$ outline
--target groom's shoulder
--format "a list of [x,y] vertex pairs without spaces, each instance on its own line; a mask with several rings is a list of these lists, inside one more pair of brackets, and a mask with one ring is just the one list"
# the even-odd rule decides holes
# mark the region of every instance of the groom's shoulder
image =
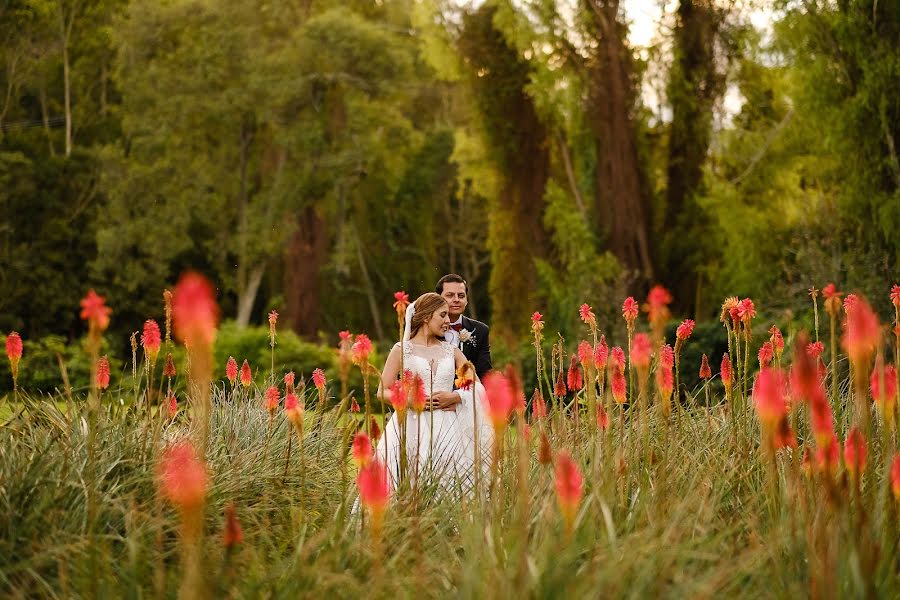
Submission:
[[489,330],[489,326],[483,322],[467,317],[465,317],[472,325],[473,326],[477,329]]

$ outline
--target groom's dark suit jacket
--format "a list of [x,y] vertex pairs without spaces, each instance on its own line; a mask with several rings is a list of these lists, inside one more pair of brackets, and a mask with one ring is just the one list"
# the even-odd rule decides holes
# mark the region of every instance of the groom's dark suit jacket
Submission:
[[473,363],[478,377],[482,378],[492,367],[489,338],[489,328],[486,324],[462,315],[462,323],[463,329],[468,330],[472,336],[470,341],[461,344],[463,353],[468,360]]

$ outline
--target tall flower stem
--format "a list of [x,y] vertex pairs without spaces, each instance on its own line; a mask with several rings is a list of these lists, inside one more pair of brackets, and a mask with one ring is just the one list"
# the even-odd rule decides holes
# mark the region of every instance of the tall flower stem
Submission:
[[836,316],[832,314],[830,317],[830,339],[831,361],[830,367],[831,385],[832,405],[836,415],[836,422],[840,428],[843,422],[843,411],[839,401],[839,385],[837,373],[837,354],[836,331]]

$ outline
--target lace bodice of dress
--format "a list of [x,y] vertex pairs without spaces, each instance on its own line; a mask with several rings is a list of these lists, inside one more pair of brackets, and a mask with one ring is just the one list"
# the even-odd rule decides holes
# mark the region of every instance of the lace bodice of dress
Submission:
[[449,342],[444,342],[428,347],[407,341],[403,344],[404,356],[403,368],[420,376],[425,385],[426,391],[429,395],[435,392],[446,391],[452,391],[455,377],[455,368],[454,347]]

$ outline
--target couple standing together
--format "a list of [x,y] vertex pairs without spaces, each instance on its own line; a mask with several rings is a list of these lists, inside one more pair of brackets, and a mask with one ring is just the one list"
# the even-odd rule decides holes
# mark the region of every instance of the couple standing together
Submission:
[[[468,303],[468,289],[466,281],[458,275],[450,274],[439,279],[434,292],[423,294],[407,307],[405,318],[404,339],[392,348],[382,372],[379,392],[387,399],[392,385],[400,378],[402,369],[420,377],[424,383],[427,400],[425,413],[406,411],[406,449],[402,448],[398,414],[392,415],[378,444],[375,456],[386,457],[393,486],[398,485],[400,456],[405,451],[409,464],[418,466],[411,472],[433,477],[447,490],[456,488],[469,489],[474,472],[476,436],[482,463],[492,455],[493,431],[483,413],[484,389],[479,379],[491,369],[491,362],[488,325],[462,315]],[[456,370],[467,362],[474,364],[477,377],[471,387],[461,390],[455,387]]]

